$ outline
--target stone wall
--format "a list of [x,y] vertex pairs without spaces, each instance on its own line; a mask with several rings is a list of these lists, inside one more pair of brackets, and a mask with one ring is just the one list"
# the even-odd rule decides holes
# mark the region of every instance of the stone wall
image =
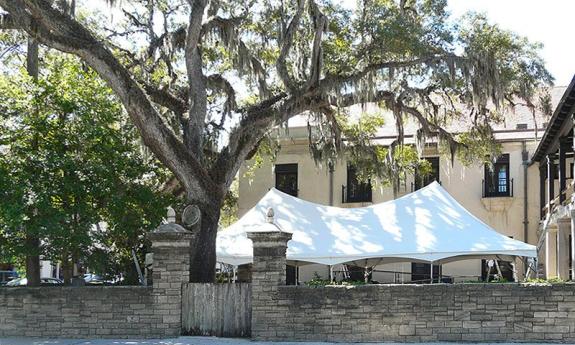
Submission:
[[169,223],[162,225],[149,234],[154,255],[153,268],[153,287],[90,286],[78,287],[50,286],[33,288],[25,287],[0,287],[0,337],[6,336],[82,338],[92,337],[101,338],[149,338],[174,337],[181,334],[182,284],[189,282],[191,232],[176,224],[172,216]]
[[0,288],[0,336],[55,337],[83,338],[87,337],[108,338],[120,338],[161,337],[165,335],[165,328],[162,324],[162,316],[156,316],[153,309],[153,299],[152,288],[146,287],[110,287],[106,286],[98,287],[62,287],[57,286],[32,288],[24,287],[6,287]]
[[282,286],[277,289],[263,289],[271,292],[266,296],[254,296],[252,334],[255,339],[280,340],[349,341],[353,342],[388,341],[413,342],[444,341],[542,341],[575,342],[575,285],[535,286],[524,286],[513,284],[472,284],[450,285],[433,285],[373,285],[353,287],[322,287],[318,288],[289,286]]

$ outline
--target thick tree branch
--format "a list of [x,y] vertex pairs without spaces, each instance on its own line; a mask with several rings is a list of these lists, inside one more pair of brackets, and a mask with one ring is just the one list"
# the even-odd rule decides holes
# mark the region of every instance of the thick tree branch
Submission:
[[371,64],[357,72],[345,75],[339,75],[329,74],[319,82],[319,87],[323,90],[327,91],[339,88],[342,88],[359,81],[370,73],[386,69],[392,69],[410,67],[424,64],[439,63],[448,59],[464,59],[453,54],[442,54],[438,55],[433,55],[409,60],[393,61],[388,61]]
[[[200,203],[211,199],[206,196],[217,191],[203,166],[192,156],[187,152],[184,146],[164,123],[142,89],[131,77],[130,73],[126,69],[102,43],[80,24],[52,7],[48,1],[36,0],[0,0],[0,6],[14,16],[18,26],[40,42],[61,51],[78,55],[103,78],[120,98],[132,120],[140,132],[144,142],[169,169],[173,172],[186,188],[194,194],[189,196]],[[31,24],[33,20],[37,29],[32,30]]]
[[184,141],[187,147],[195,155],[202,160],[203,156],[203,134],[207,110],[207,100],[206,83],[202,69],[203,65],[199,44],[201,36],[202,21],[206,4],[206,0],[190,0],[192,8],[190,13],[188,29],[186,41],[185,54],[186,65],[189,89],[189,102],[190,106],[189,111],[188,129],[185,133]]
[[356,104],[363,104],[371,102],[389,101],[394,99],[394,93],[387,91],[381,90],[376,92],[372,95],[366,94],[359,92],[354,92],[342,95],[338,97],[330,97],[329,102],[330,105],[338,107],[343,108],[349,107]]
[[305,86],[305,90],[307,90],[318,83],[320,79],[321,71],[323,64],[323,53],[321,45],[323,33],[327,28],[327,17],[323,14],[314,0],[310,0],[310,6],[314,23],[315,32],[312,51],[311,62],[310,76]]
[[284,85],[290,91],[296,89],[296,84],[292,77],[291,77],[287,67],[286,60],[292,47],[296,31],[297,31],[299,24],[305,5],[306,0],[297,0],[297,7],[296,12],[284,34],[281,41],[281,47],[280,54],[276,62],[276,67],[278,74]]
[[185,113],[188,109],[188,105],[186,101],[177,96],[173,94],[167,89],[161,89],[154,86],[146,83],[142,83],[144,89],[150,98],[153,102],[166,108],[177,114],[181,114]]

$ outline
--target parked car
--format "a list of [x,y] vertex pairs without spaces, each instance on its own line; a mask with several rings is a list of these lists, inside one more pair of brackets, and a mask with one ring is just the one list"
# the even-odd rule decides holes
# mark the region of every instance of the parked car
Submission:
[[[45,277],[41,279],[41,285],[62,285],[63,281],[59,279],[55,278]],[[27,278],[19,278],[11,281],[6,284],[6,286],[23,286],[27,285]]]
[[18,278],[18,276],[17,272],[13,271],[0,271],[0,285],[4,285],[13,280]]
[[83,278],[86,284],[91,285],[103,285],[106,283],[104,279],[100,276],[95,274],[87,273],[89,274],[84,274]]

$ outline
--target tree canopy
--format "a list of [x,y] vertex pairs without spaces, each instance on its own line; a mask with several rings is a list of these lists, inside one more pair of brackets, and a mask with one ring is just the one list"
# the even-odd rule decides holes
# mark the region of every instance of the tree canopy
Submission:
[[[173,199],[159,192],[159,186],[167,174],[151,159],[146,157],[139,146],[137,134],[110,89],[94,72],[83,67],[77,59],[48,54],[42,58],[45,66],[36,82],[24,71],[0,77],[0,202],[0,237],[2,254],[18,261],[31,252],[39,250],[44,259],[62,263],[63,269],[71,269],[71,263],[81,262],[100,273],[114,274],[130,272],[132,248],[143,255],[145,233],[158,225],[165,213],[165,208]],[[25,238],[31,235],[40,240],[40,248],[28,247]]]
[[[396,149],[403,146],[403,123],[408,117],[419,123],[418,142],[420,146],[429,138],[436,137],[450,154],[485,151],[468,149],[473,145],[491,145],[491,124],[501,120],[502,109],[518,99],[534,107],[538,106],[536,90],[551,83],[552,79],[538,54],[538,46],[491,23],[482,15],[472,14],[456,21],[450,19],[446,0],[362,0],[352,9],[344,9],[337,1],[321,0],[272,1],[182,0],[140,0],[120,2],[108,10],[113,17],[72,16],[67,1],[27,0],[0,0],[0,5],[6,12],[3,18],[4,27],[23,30],[42,44],[79,56],[105,80],[122,103],[139,131],[143,141],[164,165],[172,171],[186,192],[188,202],[198,205],[202,211],[202,227],[195,239],[191,280],[213,281],[215,261],[215,239],[220,210],[234,177],[245,160],[251,157],[272,129],[296,115],[307,114],[310,118],[310,148],[317,160],[332,160],[343,150],[342,130],[346,128],[346,109],[355,104],[374,102],[394,113],[398,138],[385,152],[368,147],[366,158],[376,163],[371,171],[384,179],[397,174],[405,164]],[[455,117],[469,120],[471,135],[462,138],[446,130],[446,123]]]

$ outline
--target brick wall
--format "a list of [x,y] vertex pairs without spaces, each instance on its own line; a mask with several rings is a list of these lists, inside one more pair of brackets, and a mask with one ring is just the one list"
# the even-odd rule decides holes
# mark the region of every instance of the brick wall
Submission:
[[351,287],[325,287],[321,288],[282,286],[267,296],[253,299],[253,314],[252,336],[256,339],[282,340],[345,341],[389,341],[416,342],[439,341],[550,341],[575,342],[575,285],[537,286],[523,286],[511,284],[463,284],[459,285],[434,285],[420,286],[412,285],[390,286],[378,285]]
[[163,336],[165,331],[162,325],[162,317],[154,315],[152,288],[146,287],[46,287],[30,288],[26,287],[0,288],[0,336],[53,337],[62,337],[79,338],[90,337],[121,338],[158,337]]

